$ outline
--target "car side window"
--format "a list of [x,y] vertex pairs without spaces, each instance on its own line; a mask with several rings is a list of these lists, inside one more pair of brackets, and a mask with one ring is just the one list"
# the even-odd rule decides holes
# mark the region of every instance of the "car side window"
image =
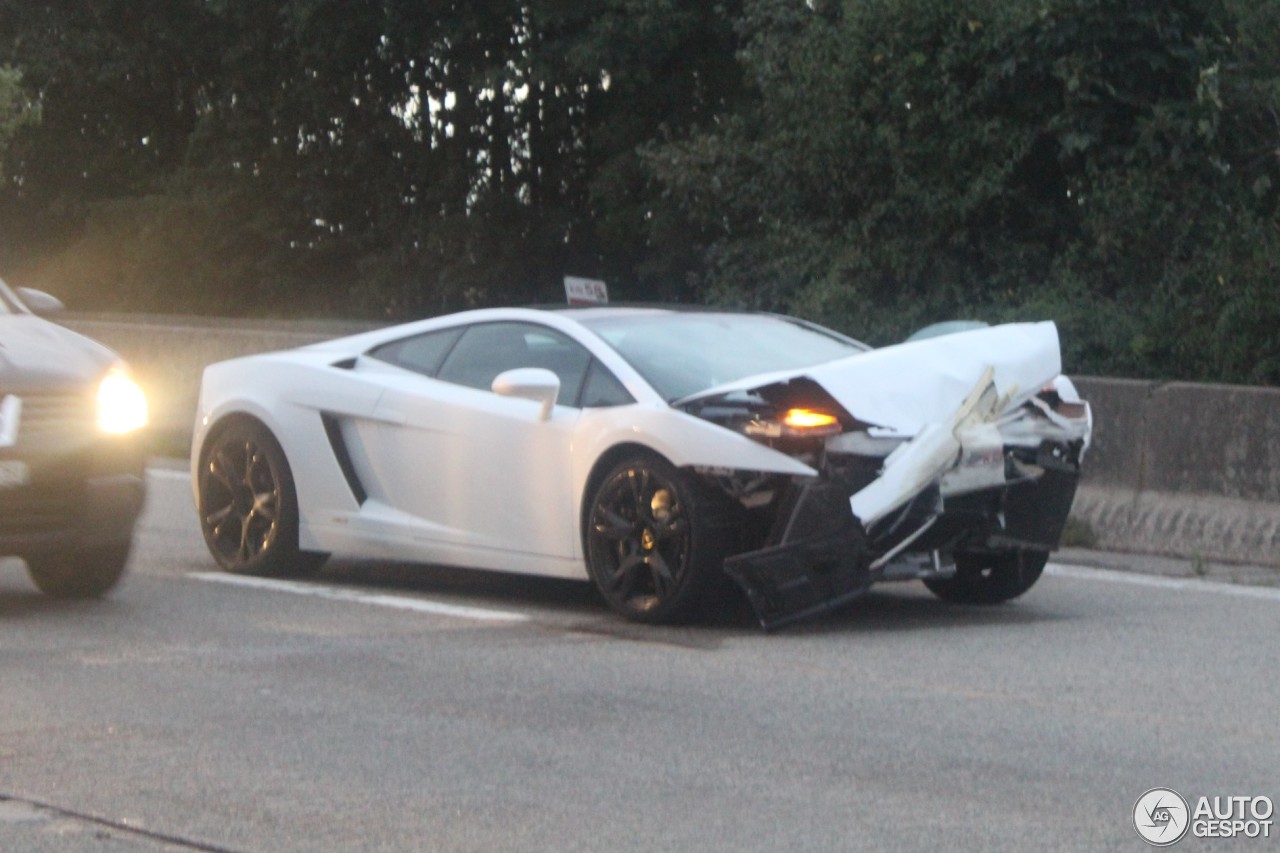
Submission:
[[430,376],[435,376],[446,357],[461,336],[463,331],[460,327],[425,333],[381,345],[369,351],[368,355],[399,367]]
[[490,389],[495,377],[506,370],[524,367],[539,367],[549,369],[559,377],[561,388],[556,402],[561,405],[576,406],[591,359],[590,353],[582,346],[561,333],[536,324],[516,322],[493,322],[469,326],[446,357],[437,375],[439,379],[475,388]]
[[621,382],[601,363],[593,359],[584,382],[580,399],[580,406],[584,408],[608,407],[628,404],[634,402],[634,398]]

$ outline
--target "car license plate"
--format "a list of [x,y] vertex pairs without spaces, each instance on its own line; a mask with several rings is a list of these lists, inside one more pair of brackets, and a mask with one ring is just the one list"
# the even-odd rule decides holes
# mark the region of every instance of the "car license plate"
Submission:
[[26,485],[30,482],[30,470],[26,462],[21,460],[0,460],[0,490],[16,489]]

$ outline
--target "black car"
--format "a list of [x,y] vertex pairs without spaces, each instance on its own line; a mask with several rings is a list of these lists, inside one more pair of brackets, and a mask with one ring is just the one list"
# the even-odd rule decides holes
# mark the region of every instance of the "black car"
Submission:
[[144,448],[141,437],[146,421],[146,399],[118,356],[104,346],[37,316],[28,303],[42,310],[58,306],[57,301],[37,291],[22,291],[27,302],[0,280],[0,556],[19,556],[26,562],[31,579],[44,593],[59,597],[89,597],[105,593],[120,580],[128,559],[134,526],[144,500]]

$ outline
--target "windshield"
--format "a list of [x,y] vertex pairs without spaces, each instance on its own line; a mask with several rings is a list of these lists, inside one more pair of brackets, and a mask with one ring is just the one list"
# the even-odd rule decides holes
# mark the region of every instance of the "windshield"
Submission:
[[759,374],[807,367],[867,351],[865,346],[827,330],[775,315],[689,312],[660,313],[581,318],[581,322],[600,336],[636,369],[666,400],[673,401],[722,384]]

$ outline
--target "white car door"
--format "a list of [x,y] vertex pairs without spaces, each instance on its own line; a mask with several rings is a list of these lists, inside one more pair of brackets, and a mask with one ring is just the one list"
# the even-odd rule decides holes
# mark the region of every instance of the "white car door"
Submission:
[[[445,347],[427,344],[419,350],[447,349],[441,366],[414,363],[402,350],[363,357],[410,365],[408,369],[362,364],[385,388],[371,420],[360,423],[353,458],[370,495],[391,523],[410,527],[415,538],[480,553],[511,552],[572,559],[580,553],[578,520],[573,511],[571,451],[579,409],[557,404],[544,421],[539,402],[496,394],[488,388],[496,374],[515,367],[548,366],[562,377],[562,399],[577,392],[566,384],[581,384],[591,355],[563,335],[534,324],[502,322],[470,326]],[[409,371],[439,372],[439,379]],[[546,357],[554,352],[561,360],[551,365]]]

